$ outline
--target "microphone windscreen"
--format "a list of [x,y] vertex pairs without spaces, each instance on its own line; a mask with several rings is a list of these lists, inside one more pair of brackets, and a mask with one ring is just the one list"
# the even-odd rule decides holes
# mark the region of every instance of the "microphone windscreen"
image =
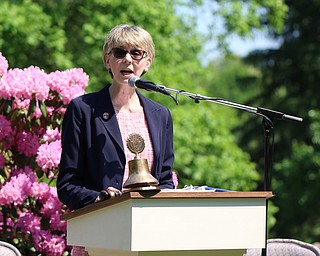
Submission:
[[138,76],[133,76],[129,78],[128,81],[129,86],[134,87],[132,88],[136,88],[136,84],[135,86],[136,81],[140,79]]

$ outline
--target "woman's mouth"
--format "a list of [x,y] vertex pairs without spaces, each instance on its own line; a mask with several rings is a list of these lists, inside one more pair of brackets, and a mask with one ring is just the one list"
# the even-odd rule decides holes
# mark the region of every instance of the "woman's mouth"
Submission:
[[120,73],[124,76],[132,75],[133,73],[133,71],[131,70],[121,70]]

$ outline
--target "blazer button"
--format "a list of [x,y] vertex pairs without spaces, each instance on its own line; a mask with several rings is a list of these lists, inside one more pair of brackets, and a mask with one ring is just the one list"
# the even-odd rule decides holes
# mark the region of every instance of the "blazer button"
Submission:
[[105,121],[109,119],[109,113],[108,112],[104,112],[103,114],[103,118]]

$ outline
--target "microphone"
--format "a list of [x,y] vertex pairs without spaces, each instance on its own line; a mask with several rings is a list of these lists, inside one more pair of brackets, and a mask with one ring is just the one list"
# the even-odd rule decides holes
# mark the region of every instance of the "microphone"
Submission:
[[145,89],[143,90],[158,92],[167,95],[171,95],[165,88],[163,85],[158,85],[152,82],[145,80],[144,80],[137,76],[133,76],[129,78],[128,83],[130,87],[136,88]]

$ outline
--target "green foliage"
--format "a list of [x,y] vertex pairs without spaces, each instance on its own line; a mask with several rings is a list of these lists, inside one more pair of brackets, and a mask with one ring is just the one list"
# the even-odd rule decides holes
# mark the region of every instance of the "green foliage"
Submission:
[[[296,1],[288,1],[289,10],[283,33],[274,35],[283,42],[279,49],[252,53],[247,59],[251,64],[261,68],[262,72],[263,90],[253,101],[257,106],[263,106],[304,118],[302,123],[275,121],[275,162],[273,176],[273,191],[277,195],[273,202],[279,207],[279,211],[276,215],[277,223],[271,232],[279,237],[291,237],[311,242],[320,241],[319,221],[320,211],[318,195],[319,191],[320,168],[319,163],[319,136],[320,132],[319,119],[319,113],[320,97],[318,93],[320,77],[320,59],[319,38],[320,28],[316,25],[319,15],[320,1],[316,0],[307,3]],[[241,143],[242,147],[248,150],[255,162],[263,163],[257,153],[258,149],[256,141],[257,133],[255,127],[257,123],[247,122],[243,131]]]
[[200,104],[192,105],[183,103],[172,110],[175,126],[175,152],[176,158],[174,168],[178,175],[180,185],[205,185],[234,190],[251,190],[256,188],[256,182],[259,176],[255,169],[255,165],[251,163],[248,155],[242,151],[236,146],[234,137],[230,132],[230,128],[236,120],[234,112],[227,109],[213,105],[209,102],[201,102]]
[[[319,216],[320,203],[317,191],[320,191],[319,176],[320,178],[320,156],[318,153],[320,149],[319,137],[320,127],[320,110],[315,111],[310,111],[309,115],[313,121],[310,130],[314,144],[313,146],[304,142],[294,141],[292,147],[292,155],[284,159],[275,165],[275,170],[278,170],[277,178],[274,183],[274,186],[277,191],[281,191],[281,197],[275,202],[281,205],[281,210],[278,214],[279,219],[285,218],[287,222],[282,222],[277,225],[276,230],[286,235],[291,235],[306,239],[310,242],[314,242],[316,237],[320,237],[320,214]],[[293,209],[300,209],[294,214],[286,214]],[[285,204],[281,201],[286,200]]]
[[213,95],[217,97],[225,98],[238,103],[242,103],[253,97],[261,92],[261,81],[262,75],[260,70],[252,65],[246,64],[238,57],[234,56],[228,56],[230,57],[215,61],[210,62],[207,68],[207,76],[206,76],[208,92]]
[[288,7],[285,0],[253,0],[249,1],[237,0],[222,0],[216,1],[208,0],[203,3],[212,10],[213,17],[220,17],[223,25],[222,33],[218,30],[222,30],[216,27],[216,24],[212,24],[211,28],[220,32],[212,33],[218,39],[218,43],[221,48],[228,51],[228,39],[230,35],[235,34],[243,38],[251,37],[253,36],[253,32],[258,30],[273,31],[280,33],[284,26],[284,21],[287,15]]
[[0,50],[8,59],[11,66],[19,67],[23,68],[31,65],[40,66],[44,69],[56,69],[57,67],[66,68],[71,67],[71,63],[67,56],[66,51],[65,44],[67,40],[63,28],[56,27],[52,22],[52,18],[47,14],[43,10],[39,5],[29,0],[23,0],[19,1],[0,1]]

